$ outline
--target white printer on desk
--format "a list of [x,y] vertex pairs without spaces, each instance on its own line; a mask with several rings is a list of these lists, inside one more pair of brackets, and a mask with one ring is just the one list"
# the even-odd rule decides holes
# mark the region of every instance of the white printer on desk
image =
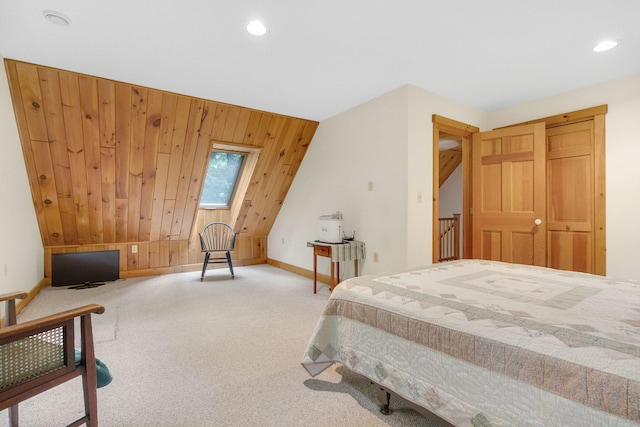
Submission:
[[342,243],[343,227],[343,219],[342,215],[339,211],[329,215],[323,215],[319,217],[318,226],[318,241],[325,243]]

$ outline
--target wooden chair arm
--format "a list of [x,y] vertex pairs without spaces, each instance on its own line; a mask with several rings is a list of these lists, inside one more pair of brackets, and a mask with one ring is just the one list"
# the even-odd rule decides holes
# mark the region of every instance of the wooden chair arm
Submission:
[[[91,322],[92,314],[101,314],[106,310],[103,306],[96,304],[87,305],[0,329],[0,345],[3,355],[3,374],[9,372],[9,380],[0,391],[0,411],[9,408],[9,425],[18,426],[18,407],[19,403],[81,375],[83,387],[85,414],[68,426],[79,426],[85,424],[93,427],[98,425],[97,412],[97,397],[96,393],[98,377]],[[75,339],[78,330],[80,339],[80,360],[78,361],[78,352],[75,348]],[[79,329],[75,327],[77,318],[79,322]],[[7,304],[15,304],[11,299]]]
[[45,330],[60,324],[61,323],[81,316],[85,316],[93,313],[98,314],[104,313],[105,309],[103,306],[96,304],[91,304],[58,313],[15,325],[9,326],[0,330],[0,343],[3,339],[21,335],[27,335],[33,331],[38,330]]
[[0,295],[0,302],[2,302],[15,299],[25,299],[29,296],[27,292],[10,292],[12,293],[8,293]]
[[15,299],[24,299],[28,298],[28,293],[24,292],[12,292],[0,295],[0,302],[5,302],[5,316],[4,323],[0,320],[0,327],[14,325],[16,324],[17,316],[16,304]]

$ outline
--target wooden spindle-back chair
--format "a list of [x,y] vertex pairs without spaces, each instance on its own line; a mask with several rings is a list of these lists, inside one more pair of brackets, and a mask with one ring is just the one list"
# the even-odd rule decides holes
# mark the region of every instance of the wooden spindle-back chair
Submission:
[[201,281],[203,280],[207,267],[209,263],[225,263],[228,265],[232,278],[234,278],[234,274],[231,256],[231,252],[233,251],[235,246],[236,234],[230,225],[222,222],[212,222],[205,226],[202,232],[199,233],[201,246],[201,250],[205,253],[205,257],[201,277]]

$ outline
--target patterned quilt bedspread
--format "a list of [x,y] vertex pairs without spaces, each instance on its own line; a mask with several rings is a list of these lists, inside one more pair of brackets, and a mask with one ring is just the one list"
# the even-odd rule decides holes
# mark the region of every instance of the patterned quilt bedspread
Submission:
[[304,354],[302,364],[313,377],[333,364],[339,362],[456,425],[615,426],[640,426],[640,283],[544,268],[476,260],[460,260],[391,274],[357,277],[343,282],[334,290]]

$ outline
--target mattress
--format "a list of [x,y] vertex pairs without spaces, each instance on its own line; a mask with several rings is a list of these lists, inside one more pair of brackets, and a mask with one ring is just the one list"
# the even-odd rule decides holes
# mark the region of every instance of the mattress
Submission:
[[352,278],[343,282],[333,291],[302,358],[302,364],[313,377],[338,362],[457,426],[640,426],[640,282],[544,268],[478,260],[461,260],[397,272]]

